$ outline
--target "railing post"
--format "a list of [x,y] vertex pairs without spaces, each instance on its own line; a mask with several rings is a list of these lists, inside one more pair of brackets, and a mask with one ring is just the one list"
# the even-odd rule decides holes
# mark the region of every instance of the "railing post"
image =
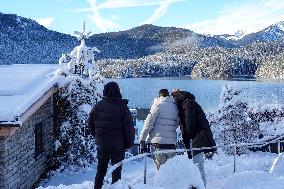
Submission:
[[281,145],[280,147],[280,141],[278,141],[278,149],[277,150],[279,155],[281,152],[281,147],[280,149]]
[[190,139],[190,144],[191,156],[193,159],[193,150],[192,139]]
[[146,180],[147,168],[147,153],[145,153],[144,160],[144,184],[146,184]]
[[235,144],[234,149],[234,173],[236,173],[236,161],[237,149]]

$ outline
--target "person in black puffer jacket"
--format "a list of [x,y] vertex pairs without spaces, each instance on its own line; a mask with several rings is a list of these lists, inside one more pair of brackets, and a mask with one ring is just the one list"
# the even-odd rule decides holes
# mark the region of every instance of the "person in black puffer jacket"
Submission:
[[[184,144],[187,149],[193,148],[197,148],[208,147],[216,146],[210,126],[205,114],[201,107],[195,100],[195,96],[189,92],[185,91],[175,90],[172,93],[172,95],[175,99],[179,110],[179,114],[181,123],[181,128],[183,140]],[[206,177],[203,164],[204,162],[204,153],[213,152],[217,149],[212,149],[210,150],[205,150],[193,151],[193,155],[191,152],[188,152],[188,156],[191,160],[193,157],[193,162],[197,165],[200,171],[205,187],[206,185]],[[191,143],[192,140],[192,145]]]
[[[97,103],[93,108],[89,116],[88,123],[89,128],[91,133],[95,138],[96,143],[97,147],[97,153],[98,163],[94,189],[100,189],[102,188],[104,176],[106,175],[108,164],[110,160],[112,165],[117,163],[123,160],[125,156],[125,150],[131,147],[134,143],[135,133],[133,121],[131,114],[127,105],[128,101],[122,98],[118,84],[114,82],[108,82],[104,87],[103,95],[102,100]],[[112,175],[112,183],[114,183],[121,178],[121,172],[122,168],[121,166],[115,170]]]

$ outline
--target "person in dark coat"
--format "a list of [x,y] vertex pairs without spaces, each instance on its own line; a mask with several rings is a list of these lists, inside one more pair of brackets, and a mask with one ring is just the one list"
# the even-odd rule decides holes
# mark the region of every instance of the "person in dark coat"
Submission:
[[[174,90],[171,95],[175,98],[179,110],[179,114],[181,123],[181,128],[183,140],[184,144],[187,149],[194,148],[211,147],[216,145],[215,141],[214,141],[212,132],[210,128],[209,123],[204,112],[199,104],[195,100],[195,96],[189,92],[186,91]],[[206,177],[204,169],[204,153],[215,151],[215,149],[211,150],[205,150],[193,151],[193,155],[190,151],[188,154],[189,159],[193,158],[193,161],[198,167],[205,185],[206,187]]]
[[[125,156],[125,150],[130,148],[133,145],[135,136],[135,131],[132,117],[127,104],[128,101],[122,98],[118,84],[114,82],[108,82],[104,87],[102,100],[97,103],[93,108],[89,116],[88,123],[89,128],[91,133],[94,137],[96,142],[98,163],[94,189],[101,189],[102,187],[104,178],[106,174],[109,161],[113,165],[123,160]],[[112,183],[114,183],[121,178],[121,172],[122,168],[121,166],[112,173]]]

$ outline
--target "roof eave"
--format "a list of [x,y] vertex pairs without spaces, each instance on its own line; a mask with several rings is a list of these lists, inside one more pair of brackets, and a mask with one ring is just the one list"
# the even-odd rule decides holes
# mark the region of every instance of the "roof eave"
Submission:
[[1,123],[0,121],[0,127],[10,128],[11,127],[20,127],[21,125],[21,123],[19,122],[3,122]]

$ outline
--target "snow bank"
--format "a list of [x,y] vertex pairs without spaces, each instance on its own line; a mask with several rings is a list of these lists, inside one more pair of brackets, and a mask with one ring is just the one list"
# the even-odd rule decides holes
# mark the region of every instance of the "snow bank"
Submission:
[[77,169],[75,167],[73,172],[71,169],[66,169],[62,171],[58,171],[52,172],[52,173],[49,178],[43,181],[38,189],[44,189],[42,188],[53,189],[59,189],[74,188],[74,189],[86,187],[87,188],[93,188],[93,181],[95,177],[96,173],[96,167],[87,167],[89,168],[85,168]]
[[170,159],[163,165],[161,167],[159,171],[156,171],[152,177],[148,176],[147,184],[145,186],[143,183],[143,179],[141,178],[134,183],[123,179],[117,183],[110,187],[106,186],[105,189],[109,188],[116,189],[124,189],[124,188],[128,189],[128,185],[129,187],[137,189],[141,188],[158,189],[171,189],[175,188],[186,189],[191,187],[189,186],[194,186],[198,189],[204,189],[203,181],[202,180],[198,169],[194,163],[185,156],[175,156],[174,158]]
[[[284,184],[283,169],[283,162],[274,167],[274,171],[270,175],[269,171],[278,155],[265,152],[253,152],[239,156],[237,156],[236,166],[237,171],[234,175],[233,170],[233,156],[228,156],[221,152],[219,154],[215,154],[212,160],[205,160],[205,170],[208,182],[207,189],[283,189]],[[198,171],[194,164],[184,156],[177,156],[172,159],[168,160],[166,164],[162,166],[159,171],[156,170],[151,159],[147,159],[147,184],[143,185],[143,161],[137,161],[131,162],[123,166],[122,179],[117,183],[111,186],[108,186],[104,189],[129,189],[128,185],[133,189],[188,189],[189,184],[203,184]],[[43,186],[38,189],[89,189],[93,188],[93,182],[95,174],[95,168],[86,168],[85,171],[75,172],[59,172],[41,185]],[[276,166],[278,170],[283,175],[276,174]]]
[[224,184],[220,185],[220,189],[283,189],[284,185],[284,178],[282,177],[276,177],[272,175],[267,172],[249,171],[245,171],[247,172],[243,172],[237,173],[229,177],[224,180]]
[[[51,186],[46,188],[51,189],[92,189],[93,187],[93,182],[89,181],[86,181],[80,184],[66,185],[68,186],[61,184],[58,186]],[[43,189],[43,187],[39,187],[38,189]]]
[[187,156],[175,156],[175,157],[169,160],[168,160],[166,164],[162,166],[155,176],[153,180],[154,185],[162,186],[166,189],[166,188],[170,189],[175,188],[189,188],[189,186],[194,186],[199,189],[203,189],[204,187],[203,182],[201,178],[199,170],[193,162],[193,161],[188,159]]

